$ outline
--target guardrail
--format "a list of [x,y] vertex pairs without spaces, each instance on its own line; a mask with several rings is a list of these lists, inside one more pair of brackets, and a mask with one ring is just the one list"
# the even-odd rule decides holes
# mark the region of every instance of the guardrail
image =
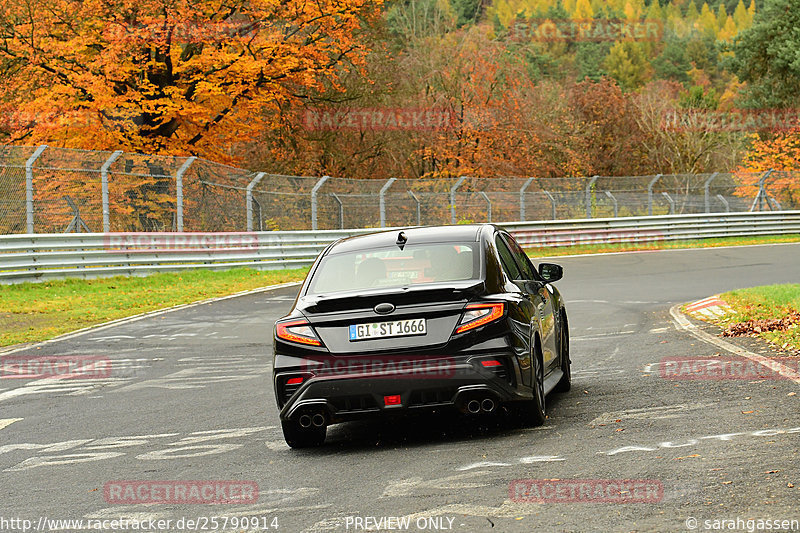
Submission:
[[[0,283],[13,283],[70,277],[86,278],[117,275],[139,275],[201,268],[218,270],[240,267],[263,269],[295,268],[310,265],[324,246],[339,238],[366,233],[374,229],[348,230],[205,233],[24,234],[0,236]],[[766,212],[657,216],[512,223],[503,224],[525,247],[631,242],[800,233],[800,211]]]

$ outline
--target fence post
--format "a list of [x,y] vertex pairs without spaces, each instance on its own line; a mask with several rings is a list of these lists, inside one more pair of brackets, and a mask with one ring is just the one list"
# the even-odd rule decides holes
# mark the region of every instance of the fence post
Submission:
[[187,159],[177,172],[176,177],[176,188],[177,212],[176,216],[177,220],[177,232],[183,232],[184,227],[183,218],[183,176],[186,171],[197,158],[198,157],[192,156]]
[[719,172],[715,172],[705,181],[704,188],[704,195],[705,213],[710,213],[710,196],[709,198],[710,190],[710,185],[717,176]]
[[[754,212],[756,205],[758,205],[758,211],[762,211],[761,210],[762,201],[768,198],[765,187],[765,181],[773,171],[773,169],[770,169],[763,174],[759,181],[759,190],[750,209],[750,212]],[[766,201],[768,208],[770,204]]]
[[613,204],[614,219],[618,217],[618,203],[614,195],[609,191],[605,191],[605,195],[612,200]]
[[455,225],[457,223],[455,207],[455,192],[466,179],[466,176],[461,176],[453,186],[450,190],[450,198],[451,220],[451,224]]
[[110,219],[109,196],[108,171],[112,163],[122,155],[123,151],[117,150],[105,161],[101,167],[101,178],[102,200],[102,218],[103,232],[106,233],[110,232]]
[[671,215],[675,213],[675,202],[667,192],[662,192],[662,194],[667,200],[669,204],[669,214]]
[[247,229],[248,232],[253,231],[253,194],[252,192],[254,188],[263,178],[267,174],[264,172],[259,172],[249,184],[246,189],[246,207]]
[[487,203],[487,222],[490,223],[492,222],[492,205],[491,201],[488,196],[485,192],[482,191],[478,193],[484,198],[484,199]]
[[651,216],[653,215],[653,187],[656,182],[662,177],[662,174],[658,174],[649,182],[648,189],[648,215]]
[[557,220],[556,203],[556,201],[554,197],[551,193],[546,190],[541,191],[548,197],[551,203],[552,211],[552,220]]
[[725,212],[728,213],[730,212],[730,208],[729,203],[721,194],[717,194],[716,197],[720,202],[722,202],[725,207]]
[[335,200],[338,203],[339,207],[339,209],[340,229],[344,229],[344,214],[343,203],[336,193],[330,193],[330,194]]
[[415,201],[416,203],[416,208],[417,226],[421,226],[421,203],[419,199],[413,192],[409,190],[408,193]]
[[592,218],[591,192],[592,187],[599,177],[599,175],[594,175],[590,180],[586,187],[585,197],[586,211],[586,218],[588,219]]
[[519,199],[520,205],[519,209],[520,217],[520,221],[523,222],[526,220],[525,197],[525,193],[527,189],[533,181],[535,177],[529,177],[521,188],[519,192]]
[[36,150],[29,158],[26,162],[25,168],[26,172],[26,221],[27,233],[32,234],[34,233],[34,201],[33,178],[33,165],[47,147],[47,145],[41,145]]
[[317,195],[318,191],[324,184],[329,178],[329,176],[323,176],[314,186],[311,191],[311,216],[312,230],[317,230]]
[[396,180],[396,178],[390,178],[383,186],[380,190],[379,195],[380,226],[382,228],[386,228],[386,218],[385,195],[386,192]]

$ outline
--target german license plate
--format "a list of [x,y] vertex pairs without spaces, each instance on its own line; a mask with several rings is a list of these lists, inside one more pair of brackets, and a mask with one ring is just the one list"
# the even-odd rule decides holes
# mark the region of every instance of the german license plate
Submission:
[[426,323],[425,319],[411,319],[409,320],[399,320],[388,322],[371,323],[352,325],[349,326],[349,341],[355,341],[391,337],[422,335],[426,335]]

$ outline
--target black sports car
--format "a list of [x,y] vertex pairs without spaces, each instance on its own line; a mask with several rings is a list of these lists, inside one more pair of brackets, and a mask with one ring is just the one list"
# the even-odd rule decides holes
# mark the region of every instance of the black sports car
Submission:
[[398,414],[427,409],[455,408],[466,414],[490,413],[504,404],[531,426],[545,422],[545,397],[551,390],[568,391],[571,383],[567,313],[558,290],[551,283],[563,277],[560,265],[540,263],[537,270],[514,238],[501,228],[488,224],[415,228],[381,232],[339,240],[328,246],[315,261],[289,314],[275,322],[273,380],[284,436],[290,447],[303,447],[323,444],[329,424],[376,415]]

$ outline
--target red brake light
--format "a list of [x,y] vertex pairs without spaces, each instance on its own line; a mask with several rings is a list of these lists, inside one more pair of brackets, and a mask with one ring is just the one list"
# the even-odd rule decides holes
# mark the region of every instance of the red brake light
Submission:
[[276,336],[281,339],[291,342],[315,346],[322,346],[322,344],[318,339],[309,324],[307,320],[303,319],[298,320],[276,323]]
[[502,317],[504,313],[504,303],[468,304],[466,310],[458,327],[455,333],[461,333],[479,327],[496,320]]
[[384,398],[385,406],[398,405],[402,404],[401,403],[401,395],[393,395],[389,396],[384,396]]
[[303,382],[303,378],[301,377],[294,377],[296,378],[291,378],[287,380],[286,384],[289,385],[301,384]]

